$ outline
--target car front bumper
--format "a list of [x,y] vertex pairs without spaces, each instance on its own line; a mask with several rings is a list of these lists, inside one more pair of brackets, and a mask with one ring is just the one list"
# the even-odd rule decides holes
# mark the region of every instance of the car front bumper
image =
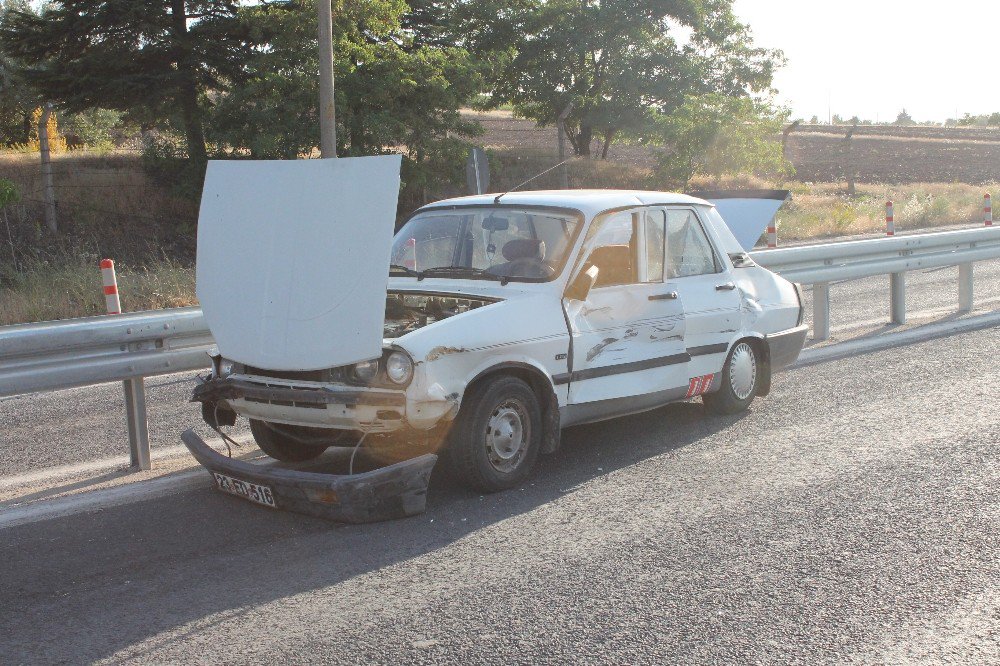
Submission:
[[199,463],[207,469],[219,488],[218,475],[268,488],[272,495],[274,508],[286,510],[342,522],[363,523],[395,519],[422,513],[426,506],[426,496],[430,475],[437,459],[435,454],[426,454],[367,472],[345,475],[292,470],[269,465],[258,465],[224,456],[210,447],[191,429],[181,435],[182,440]]

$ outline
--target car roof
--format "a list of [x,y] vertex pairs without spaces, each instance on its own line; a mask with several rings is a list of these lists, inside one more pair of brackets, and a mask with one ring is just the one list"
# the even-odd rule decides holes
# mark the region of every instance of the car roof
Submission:
[[[679,193],[631,190],[593,189],[581,189],[577,190],[551,190],[521,191],[504,194],[501,200],[501,205],[544,206],[566,208],[578,210],[589,218],[610,209],[649,205],[675,205],[679,204],[696,205],[711,205],[705,200]],[[493,205],[497,194],[484,194],[446,199],[426,205],[419,210],[425,210],[442,207],[476,205]]]

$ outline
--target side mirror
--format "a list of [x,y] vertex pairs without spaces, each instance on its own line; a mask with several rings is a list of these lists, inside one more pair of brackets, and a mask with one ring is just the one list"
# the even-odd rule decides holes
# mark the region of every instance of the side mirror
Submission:
[[565,292],[566,297],[572,299],[582,301],[586,300],[597,279],[599,272],[599,268],[595,265],[590,265],[577,276]]

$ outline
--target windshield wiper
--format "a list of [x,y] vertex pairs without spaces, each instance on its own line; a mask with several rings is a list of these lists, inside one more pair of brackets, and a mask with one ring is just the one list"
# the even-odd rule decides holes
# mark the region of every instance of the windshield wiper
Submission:
[[419,281],[419,279],[423,279],[423,274],[420,272],[406,266],[398,264],[389,264],[390,272],[394,269],[404,272],[407,276],[417,277]]
[[422,278],[434,274],[465,274],[469,274],[498,281],[505,286],[510,280],[509,276],[501,276],[481,268],[462,266],[441,266],[437,267],[431,267],[421,271]]

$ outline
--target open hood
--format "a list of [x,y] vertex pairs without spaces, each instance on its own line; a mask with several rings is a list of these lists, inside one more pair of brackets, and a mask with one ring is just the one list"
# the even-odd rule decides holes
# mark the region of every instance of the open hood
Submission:
[[734,190],[730,191],[707,191],[695,192],[691,195],[704,199],[715,205],[718,211],[743,249],[748,251],[752,249],[780,208],[790,197],[790,192],[786,190]]
[[197,264],[197,292],[206,320],[223,357],[257,367],[276,370],[312,370],[343,365],[381,356],[389,259],[399,189],[401,156],[392,156],[286,161],[211,161],[208,166],[199,216]]

